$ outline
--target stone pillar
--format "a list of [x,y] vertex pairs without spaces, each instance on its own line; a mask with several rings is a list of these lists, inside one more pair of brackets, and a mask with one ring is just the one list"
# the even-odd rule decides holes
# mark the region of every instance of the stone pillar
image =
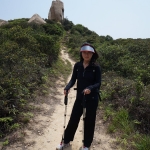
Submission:
[[52,4],[49,11],[48,18],[50,20],[55,20],[61,22],[63,21],[64,17],[64,5],[62,1],[58,0],[53,0],[52,3]]

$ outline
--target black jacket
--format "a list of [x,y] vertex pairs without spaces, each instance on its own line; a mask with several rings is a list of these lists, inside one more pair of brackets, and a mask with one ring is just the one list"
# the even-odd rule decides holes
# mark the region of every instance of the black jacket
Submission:
[[98,99],[98,94],[101,84],[101,71],[100,66],[93,64],[89,64],[89,66],[87,66],[84,70],[83,63],[84,62],[77,62],[74,66],[72,76],[70,81],[66,87],[65,86],[65,90],[69,90],[75,83],[77,79],[77,99],[81,99],[83,94],[83,90],[86,89],[86,88],[91,90],[91,93],[87,95],[86,94],[87,98],[88,99],[92,99],[90,98]]

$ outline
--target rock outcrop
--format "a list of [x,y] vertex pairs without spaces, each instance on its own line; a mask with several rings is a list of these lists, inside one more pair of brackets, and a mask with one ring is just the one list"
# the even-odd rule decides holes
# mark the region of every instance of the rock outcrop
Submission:
[[59,22],[62,22],[64,18],[64,5],[62,1],[58,0],[53,0],[52,3],[52,4],[49,11],[48,18],[50,20],[55,20]]
[[7,21],[0,19],[0,26],[7,24],[8,24],[8,21]]
[[30,19],[28,22],[29,23],[43,24],[45,24],[47,22],[43,20],[38,14],[34,14]]

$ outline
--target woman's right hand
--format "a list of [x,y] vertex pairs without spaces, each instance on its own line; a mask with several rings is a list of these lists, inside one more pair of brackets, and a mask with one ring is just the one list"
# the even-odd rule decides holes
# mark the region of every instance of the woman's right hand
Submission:
[[69,94],[70,90],[64,90],[64,95],[67,96],[65,95]]

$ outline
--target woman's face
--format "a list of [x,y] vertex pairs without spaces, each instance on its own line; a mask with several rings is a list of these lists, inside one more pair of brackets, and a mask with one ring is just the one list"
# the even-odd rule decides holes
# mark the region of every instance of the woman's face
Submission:
[[86,61],[90,61],[93,55],[93,52],[87,51],[82,51],[82,56],[85,62]]

